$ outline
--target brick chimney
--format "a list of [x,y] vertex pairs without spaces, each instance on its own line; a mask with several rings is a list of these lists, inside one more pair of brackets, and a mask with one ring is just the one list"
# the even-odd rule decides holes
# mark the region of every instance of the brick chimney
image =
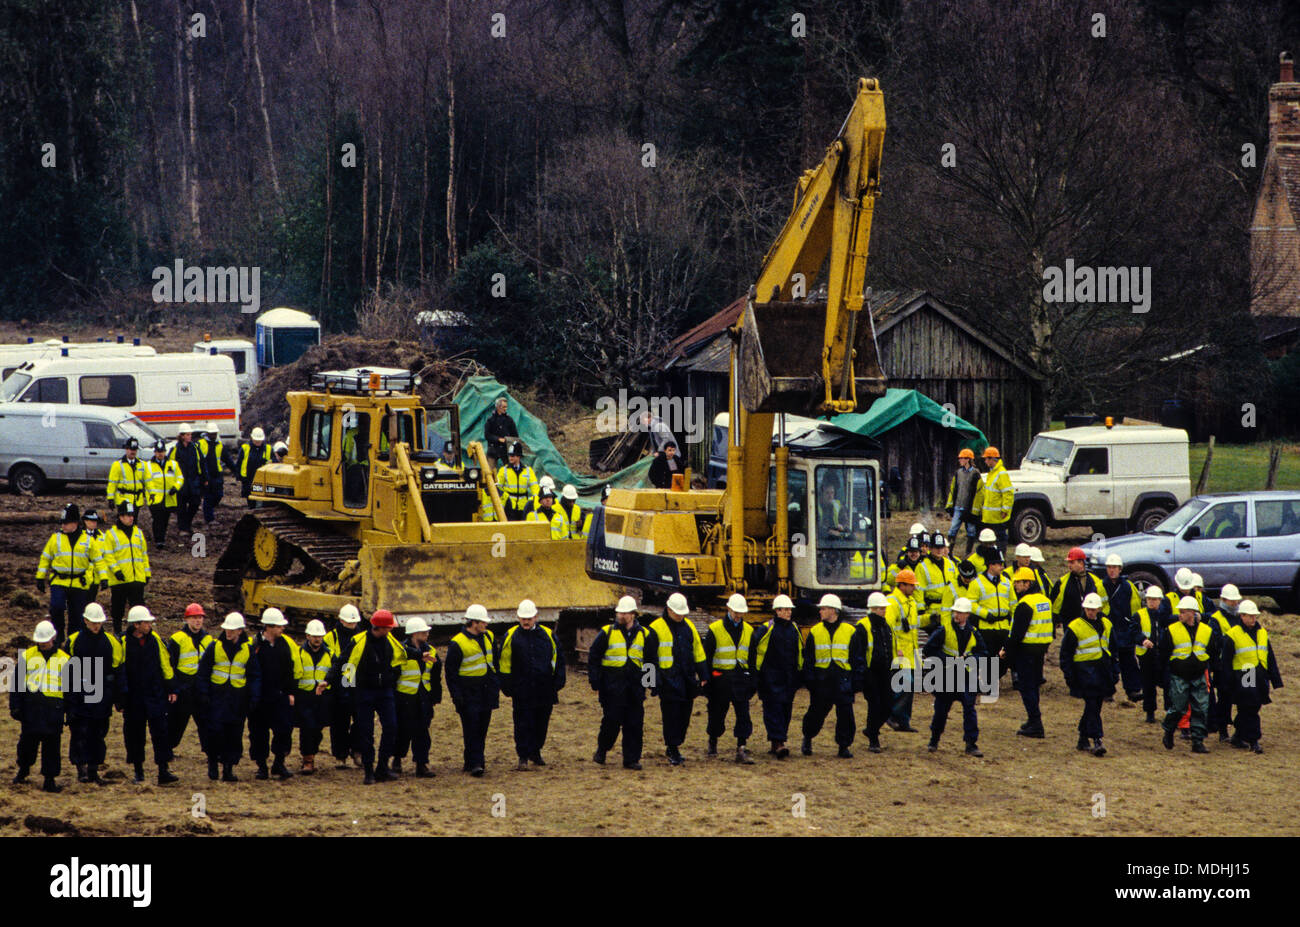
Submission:
[[1294,72],[1294,63],[1289,53],[1284,51],[1280,56],[1279,81],[1271,86],[1269,92],[1269,137],[1270,149],[1279,143],[1300,145],[1300,83],[1296,82]]

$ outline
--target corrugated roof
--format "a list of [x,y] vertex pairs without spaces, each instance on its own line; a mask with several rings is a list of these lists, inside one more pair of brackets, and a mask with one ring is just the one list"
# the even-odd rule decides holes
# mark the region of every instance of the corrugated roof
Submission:
[[662,369],[679,366],[679,359],[697,352],[738,320],[744,308],[746,297],[740,297],[721,311],[674,339],[664,351]]

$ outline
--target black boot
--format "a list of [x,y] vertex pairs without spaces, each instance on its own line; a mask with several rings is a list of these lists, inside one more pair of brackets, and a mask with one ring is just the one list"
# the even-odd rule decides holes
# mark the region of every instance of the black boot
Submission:
[[434,772],[429,769],[427,763],[421,763],[417,762],[415,774],[416,778],[431,778],[435,776]]
[[50,793],[57,793],[62,791],[62,787],[58,785],[53,776],[45,776],[41,790]]
[[878,736],[871,736],[869,739],[868,751],[874,754],[880,754],[883,750],[879,740]]
[[391,774],[390,758],[380,755],[375,766],[375,782],[382,782],[389,781],[396,777]]
[[292,777],[292,772],[288,770],[285,764],[283,756],[277,755],[272,766],[271,771],[279,780],[283,781]]
[[158,778],[157,780],[159,785],[165,785],[179,781],[179,777],[169,771],[168,764],[164,763],[159,765]]
[[80,783],[87,783],[89,780],[86,764],[82,764],[76,764],[77,774],[77,781]]
[[1144,719],[1145,723],[1151,724],[1158,723],[1154,712],[1147,712]]
[[235,775],[233,769],[233,764],[227,763],[223,765],[221,780],[228,783],[235,783],[240,781]]
[[391,762],[390,772],[393,777],[399,777],[402,773],[402,760],[399,758],[393,758]]
[[105,784],[104,780],[99,777],[98,770],[98,764],[89,764],[87,782],[92,784],[103,785]]
[[812,743],[812,739],[808,737],[802,738],[801,751],[802,755],[806,756],[810,756],[813,754]]
[[1092,754],[1097,757],[1101,757],[1105,755],[1107,751],[1102,742],[1101,738],[1096,738],[1093,743]]
[[928,745],[927,750],[932,753],[937,752],[939,747],[939,741],[935,738],[932,737]]
[[207,775],[210,780],[215,781],[219,779],[218,761],[213,758],[208,759]]
[[1262,754],[1264,751],[1262,747],[1257,740],[1250,742],[1250,748],[1253,753],[1258,754]]
[[1163,735],[1162,740],[1163,747],[1168,750],[1172,750],[1174,745],[1174,734],[1172,730],[1166,730]]
[[18,771],[12,782],[15,784],[22,784],[27,782],[30,770],[30,766],[19,766]]
[[594,763],[601,765],[605,765],[606,761],[606,751],[598,748],[593,755],[592,759]]
[[975,757],[983,757],[983,753],[978,748],[976,743],[972,741],[967,743],[964,754]]
[[133,780],[134,784],[143,784],[144,780],[143,763],[135,763],[133,770],[134,775]]
[[706,753],[707,756],[712,757],[716,757],[718,752],[717,749],[717,738],[711,736],[708,740],[708,747]]
[[364,772],[363,785],[369,785],[374,784],[376,780],[375,777],[374,766],[373,762],[368,762],[364,764]]
[[853,758],[853,755],[848,746],[839,746],[837,753],[837,758]]
[[269,772],[265,761],[257,761],[257,771],[255,774],[255,780],[265,780],[269,779]]
[[1084,735],[1080,734],[1075,748],[1080,751],[1091,751],[1091,745],[1088,738]]
[[1197,740],[1193,742],[1191,752],[1197,754],[1207,754],[1210,752],[1202,740]]

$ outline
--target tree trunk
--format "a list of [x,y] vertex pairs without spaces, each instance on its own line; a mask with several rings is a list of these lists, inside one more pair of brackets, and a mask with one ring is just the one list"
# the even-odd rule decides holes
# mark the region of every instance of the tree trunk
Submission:
[[196,104],[198,79],[194,58],[194,40],[187,25],[183,21],[187,82],[188,145],[189,177],[188,202],[191,235],[196,245],[201,247],[202,237],[199,201],[200,191],[197,146],[197,121]]
[[448,168],[446,199],[446,233],[448,244],[448,274],[453,274],[458,266],[458,254],[456,234],[455,139],[455,88],[452,58],[452,0],[447,0],[445,23],[445,55],[447,88]]
[[257,0],[252,0],[251,10],[253,59],[258,81],[259,105],[262,117],[268,156],[268,166],[274,193],[278,207],[282,207],[282,195],[278,177],[272,131],[266,100],[266,88],[263,69],[261,61],[258,31]]
[[185,36],[184,18],[180,0],[174,0],[175,22],[176,29],[174,51],[174,69],[176,84],[176,110],[177,140],[181,155],[180,160],[181,175],[180,179],[179,202],[188,202],[190,193],[188,168],[189,156],[187,137],[185,130],[185,112],[184,101],[186,94],[183,64]]

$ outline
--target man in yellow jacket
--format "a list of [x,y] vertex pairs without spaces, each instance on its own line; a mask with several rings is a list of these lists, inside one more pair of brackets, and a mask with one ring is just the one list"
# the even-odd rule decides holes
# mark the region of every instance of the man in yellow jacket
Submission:
[[165,442],[160,440],[155,443],[153,458],[144,463],[146,495],[151,518],[151,524],[154,543],[160,545],[164,543],[171,514],[179,505],[179,493],[184,481],[180,468],[176,461],[167,459]]
[[151,575],[146,539],[143,531],[135,522],[136,509],[129,501],[118,505],[118,523],[106,533],[103,545],[103,553],[107,563],[108,581],[111,598],[111,611],[115,636],[121,636],[122,620],[128,608],[144,604],[144,589]]
[[138,458],[138,440],[130,437],[124,442],[124,455],[111,465],[107,486],[107,497],[110,505],[116,506],[126,501],[131,502],[137,509],[145,504],[146,496],[145,482],[146,478],[146,470],[144,464]]
[[997,538],[998,546],[1005,551],[1008,543],[1008,529],[1014,502],[1014,490],[1008,473],[1002,463],[999,450],[991,445],[984,450],[982,457],[987,470],[981,488],[977,493],[976,509],[982,523],[993,530]]
[[917,669],[919,613],[917,600],[914,595],[918,579],[911,569],[903,569],[896,575],[894,588],[887,597],[885,617],[892,635],[894,650],[893,668],[896,678],[901,675],[902,691],[896,689],[890,718],[886,722],[895,731],[914,732],[915,728],[910,725],[913,697],[912,675]]

